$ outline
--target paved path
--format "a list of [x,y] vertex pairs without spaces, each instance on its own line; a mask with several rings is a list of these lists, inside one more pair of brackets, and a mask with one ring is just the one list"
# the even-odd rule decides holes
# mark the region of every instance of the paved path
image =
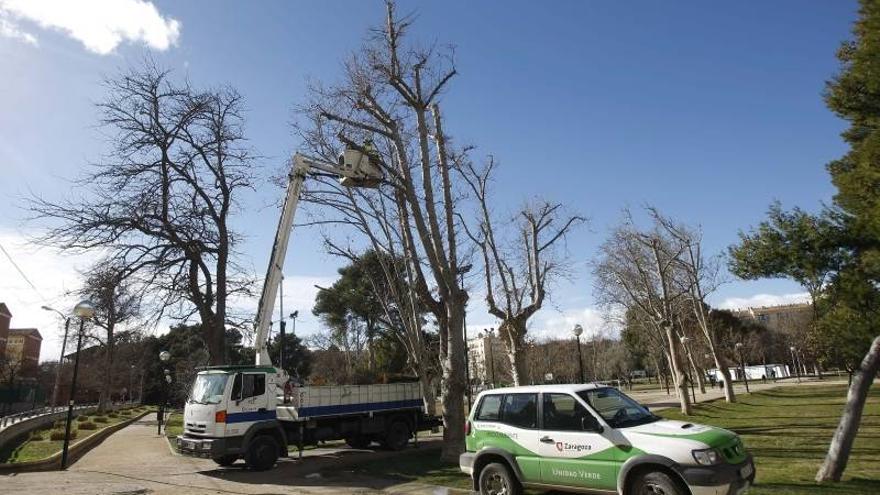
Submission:
[[221,469],[211,460],[186,457],[173,454],[164,438],[157,436],[155,416],[148,416],[114,434],[64,472],[24,473],[0,477],[0,494],[125,495],[155,494],[162,495],[199,494],[255,494],[264,495],[287,494],[385,494],[440,495],[448,492],[444,489],[398,481],[335,475],[330,481],[316,476],[315,471],[329,467],[355,462],[359,459],[372,459],[393,453],[368,453],[344,449],[319,449],[306,451],[309,458],[303,460],[283,459],[275,469],[260,473],[253,473],[240,468]]

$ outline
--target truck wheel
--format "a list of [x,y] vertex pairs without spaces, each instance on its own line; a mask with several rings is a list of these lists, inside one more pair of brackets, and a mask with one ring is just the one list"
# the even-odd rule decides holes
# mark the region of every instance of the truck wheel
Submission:
[[678,483],[667,474],[661,471],[650,471],[642,474],[635,479],[630,493],[634,495],[686,495],[687,492],[683,490],[679,483]]
[[382,446],[391,450],[401,450],[406,447],[410,437],[409,425],[402,421],[396,421],[391,424],[385,437],[381,442]]
[[480,471],[478,483],[480,495],[518,495],[522,494],[522,489],[518,481],[512,475],[509,469],[504,465],[500,463],[489,463]]
[[279,453],[279,446],[277,442],[273,437],[266,435],[259,435],[252,440],[246,454],[245,458],[247,465],[251,470],[258,471],[264,471],[273,467],[278,459]]
[[364,436],[356,436],[354,437],[349,437],[345,439],[346,444],[350,447],[354,449],[366,449],[372,443],[372,439],[368,437]]
[[239,459],[239,455],[227,455],[211,459],[220,466],[227,467],[232,465]]

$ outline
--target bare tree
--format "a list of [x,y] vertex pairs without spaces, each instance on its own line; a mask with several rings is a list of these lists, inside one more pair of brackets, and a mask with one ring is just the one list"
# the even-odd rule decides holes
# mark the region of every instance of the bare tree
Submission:
[[631,214],[625,210],[625,220],[613,230],[608,240],[602,245],[600,258],[595,266],[596,288],[600,298],[607,304],[635,310],[643,314],[649,326],[662,335],[665,346],[665,353],[670,365],[683,414],[690,415],[691,405],[687,389],[680,337],[677,330],[676,305],[689,294],[677,279],[677,263],[686,247],[655,223],[651,230],[640,230],[635,224]]
[[477,225],[469,228],[463,218],[462,223],[468,236],[479,248],[482,255],[486,289],[486,301],[489,313],[501,320],[498,330],[506,349],[514,385],[523,385],[529,383],[528,370],[523,352],[529,320],[542,307],[547,296],[547,288],[562,271],[564,261],[556,248],[571,230],[586,220],[582,216],[564,214],[561,204],[538,200],[524,206],[514,220],[517,226],[515,239],[505,239],[496,232],[489,206],[488,186],[495,166],[494,157],[489,157],[487,165],[478,171],[469,160],[461,160],[458,169],[479,204]]
[[709,352],[717,368],[723,377],[726,402],[737,402],[727,361],[724,354],[720,351],[709,321],[710,307],[707,302],[707,297],[713,293],[721,283],[720,274],[720,264],[717,258],[707,260],[702,249],[702,232],[677,223],[661,214],[656,208],[649,208],[652,217],[657,224],[683,248],[676,264],[681,273],[681,281],[688,293],[687,301],[695,321],[707,343]]
[[[401,257],[405,260],[412,289],[422,306],[432,314],[438,325],[443,416],[445,421],[443,457],[453,461],[464,448],[465,344],[463,318],[468,295],[460,283],[461,261],[455,212],[457,195],[450,176],[452,151],[444,132],[438,98],[456,73],[450,52],[439,52],[433,48],[421,49],[405,47],[404,38],[412,19],[396,17],[393,3],[388,2],[385,27],[377,30],[361,51],[346,62],[345,82],[329,88],[317,86],[312,88],[312,100],[301,113],[306,123],[298,123],[297,130],[311,153],[334,161],[339,151],[337,143],[372,153],[387,175],[387,184],[376,194],[384,195],[399,227]],[[343,196],[329,190],[323,203],[346,215],[358,213],[352,208],[352,200],[361,201],[371,193]],[[356,226],[363,222],[329,220]]]
[[140,316],[141,295],[133,290],[127,280],[125,267],[111,262],[99,262],[88,271],[79,294],[94,304],[96,311],[91,321],[92,327],[102,329],[105,336],[97,338],[104,348],[104,364],[101,379],[101,393],[98,407],[101,412],[106,411],[110,403],[112,390],[115,350],[115,332],[118,326],[124,326],[133,322]]
[[251,187],[252,159],[244,145],[242,99],[232,88],[204,91],[170,81],[169,74],[148,63],[143,69],[129,72],[107,82],[107,97],[99,106],[104,127],[112,134],[113,153],[76,182],[87,193],[81,197],[56,203],[36,196],[29,202],[34,218],[48,220],[51,228],[36,241],[68,251],[106,251],[109,258],[140,291],[151,296],[158,314],[183,318],[198,314],[212,364],[222,364],[225,352],[224,334],[228,316],[227,298],[248,286],[233,261],[238,237],[228,224],[240,189]]

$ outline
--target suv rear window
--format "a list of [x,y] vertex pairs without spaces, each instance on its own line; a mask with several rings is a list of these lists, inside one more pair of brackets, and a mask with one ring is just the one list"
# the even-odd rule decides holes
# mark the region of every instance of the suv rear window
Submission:
[[529,429],[537,427],[537,394],[508,394],[505,399],[503,409],[502,422],[516,427]]
[[476,420],[487,421],[499,421],[501,414],[501,406],[504,395],[485,395],[481,401],[475,417]]

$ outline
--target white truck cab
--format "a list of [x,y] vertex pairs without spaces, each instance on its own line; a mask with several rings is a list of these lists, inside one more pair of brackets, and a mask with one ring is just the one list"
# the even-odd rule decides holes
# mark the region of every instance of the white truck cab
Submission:
[[467,421],[466,450],[460,457],[460,469],[473,477],[474,489],[485,495],[519,495],[524,487],[595,493],[687,495],[739,495],[746,492],[754,480],[755,472],[752,458],[736,434],[727,430],[688,422],[665,420],[615,388],[592,384],[576,384],[504,388],[485,391],[479,395]]

